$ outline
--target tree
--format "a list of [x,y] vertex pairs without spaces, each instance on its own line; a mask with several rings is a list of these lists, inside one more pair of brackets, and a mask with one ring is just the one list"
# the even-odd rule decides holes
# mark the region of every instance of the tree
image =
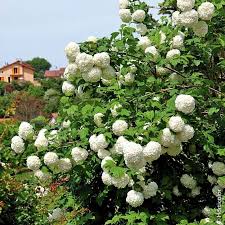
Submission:
[[35,70],[35,76],[39,78],[43,78],[44,74],[45,71],[50,69],[51,68],[51,64],[44,58],[36,57],[31,60],[28,60],[27,63],[31,65]]

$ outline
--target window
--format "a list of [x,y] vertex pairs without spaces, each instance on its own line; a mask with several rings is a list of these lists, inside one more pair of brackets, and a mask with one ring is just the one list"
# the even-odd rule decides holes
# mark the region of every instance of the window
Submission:
[[14,69],[14,74],[17,74],[18,72],[18,68],[16,66]]
[[18,80],[18,77],[14,77],[14,80]]

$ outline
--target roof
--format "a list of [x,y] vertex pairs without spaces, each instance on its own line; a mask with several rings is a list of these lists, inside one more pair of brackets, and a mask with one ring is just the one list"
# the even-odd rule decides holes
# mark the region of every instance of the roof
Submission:
[[31,65],[24,62],[20,60],[18,60],[10,64],[8,64],[0,68],[1,70],[11,66],[15,64],[20,64],[22,66],[32,70],[35,71],[35,70]]
[[45,71],[45,77],[50,78],[58,78],[62,76],[64,74],[65,68],[61,68],[58,70],[49,70]]

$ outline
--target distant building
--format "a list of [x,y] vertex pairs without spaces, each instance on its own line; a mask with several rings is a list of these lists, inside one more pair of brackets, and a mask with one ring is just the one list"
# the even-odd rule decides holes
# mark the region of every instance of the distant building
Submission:
[[65,70],[65,68],[61,68],[57,70],[49,70],[45,71],[45,75],[43,75],[47,78],[62,78]]
[[0,81],[2,81],[10,83],[15,80],[28,81],[32,83],[35,83],[34,78],[34,68],[30,65],[20,60],[18,60],[14,62],[6,65],[1,68],[0,69]]

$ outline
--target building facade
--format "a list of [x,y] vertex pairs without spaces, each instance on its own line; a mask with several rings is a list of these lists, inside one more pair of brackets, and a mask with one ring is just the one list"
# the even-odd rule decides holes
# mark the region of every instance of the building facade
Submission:
[[8,64],[0,68],[0,81],[2,81],[10,83],[15,80],[22,81],[28,81],[32,83],[34,83],[34,68],[30,65],[19,60],[13,63],[9,64]]

